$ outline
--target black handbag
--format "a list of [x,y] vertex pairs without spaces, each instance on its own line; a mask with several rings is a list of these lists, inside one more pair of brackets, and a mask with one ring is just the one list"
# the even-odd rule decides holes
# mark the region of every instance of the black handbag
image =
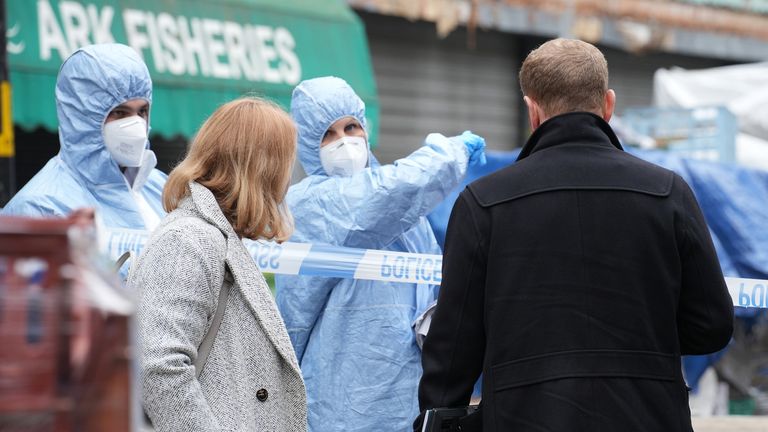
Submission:
[[421,432],[482,432],[482,413],[479,406],[471,405],[459,408],[436,408],[428,410],[425,413],[422,430]]

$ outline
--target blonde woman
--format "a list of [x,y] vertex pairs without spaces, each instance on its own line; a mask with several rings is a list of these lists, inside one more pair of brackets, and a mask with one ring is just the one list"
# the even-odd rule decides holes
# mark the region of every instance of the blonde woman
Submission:
[[157,431],[306,431],[306,400],[304,383],[287,333],[265,281],[242,242],[242,238],[284,240],[292,233],[292,219],[283,202],[289,182],[296,146],[296,130],[289,116],[276,105],[261,99],[243,98],[223,105],[202,126],[191,145],[185,159],[171,172],[163,192],[163,205],[169,214],[152,235],[145,250],[132,269],[128,284],[141,293],[138,320],[143,353],[140,365],[143,391],[142,400],[145,411]]

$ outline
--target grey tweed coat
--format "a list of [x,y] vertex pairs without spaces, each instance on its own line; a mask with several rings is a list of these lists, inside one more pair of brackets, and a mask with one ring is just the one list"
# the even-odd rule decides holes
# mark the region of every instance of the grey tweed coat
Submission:
[[[138,314],[139,339],[143,350],[140,365],[143,405],[157,431],[306,431],[306,397],[303,379],[286,330],[264,278],[220,209],[212,193],[200,184],[190,182],[190,193],[153,233],[143,253],[133,265],[127,284],[141,293]],[[230,267],[235,282],[230,292],[222,322],[202,373],[196,378],[194,363],[199,345],[208,329],[216,308],[219,291],[223,283],[225,263]]]

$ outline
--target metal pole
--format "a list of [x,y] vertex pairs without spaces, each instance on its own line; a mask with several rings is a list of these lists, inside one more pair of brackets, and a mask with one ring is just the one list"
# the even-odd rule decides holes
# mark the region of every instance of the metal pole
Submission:
[[13,124],[11,110],[11,88],[8,77],[8,73],[6,37],[6,0],[0,0],[0,208],[6,204],[16,191],[15,178],[15,153]]

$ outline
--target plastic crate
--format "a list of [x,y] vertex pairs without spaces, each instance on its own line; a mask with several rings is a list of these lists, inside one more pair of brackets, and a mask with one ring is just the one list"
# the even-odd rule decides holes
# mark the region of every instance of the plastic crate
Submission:
[[657,148],[663,149],[691,158],[724,162],[733,162],[735,158],[735,142],[738,129],[737,119],[727,108],[720,106],[696,108],[668,108],[638,107],[625,110],[621,119],[625,126],[637,133],[652,138],[656,143]]

